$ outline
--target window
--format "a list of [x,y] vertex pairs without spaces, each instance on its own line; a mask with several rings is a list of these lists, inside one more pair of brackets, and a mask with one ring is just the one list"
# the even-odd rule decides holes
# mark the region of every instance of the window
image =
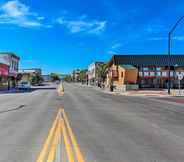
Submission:
[[150,76],[153,76],[151,77],[155,76],[155,72],[150,72]]
[[149,76],[149,72],[144,72],[144,76]]
[[123,79],[124,75],[124,74],[125,73],[121,72],[121,76]]
[[143,70],[144,71],[148,71],[149,70],[148,67],[144,67]]
[[159,76],[161,76],[161,72],[157,72],[157,76],[161,77]]
[[139,72],[139,76],[143,77],[141,76],[143,76],[143,73],[141,72]]

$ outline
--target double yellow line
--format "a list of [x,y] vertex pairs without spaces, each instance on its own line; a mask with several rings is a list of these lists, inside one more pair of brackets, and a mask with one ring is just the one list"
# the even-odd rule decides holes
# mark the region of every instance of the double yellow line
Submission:
[[[55,158],[56,158],[56,154],[58,147],[61,143],[60,142],[63,136],[64,142],[64,148],[66,152],[67,156],[68,162],[84,162],[84,160],[83,156],[81,152],[75,136],[72,130],[67,116],[64,110],[65,109],[60,109],[53,124],[51,129],[50,130],[47,138],[39,155],[36,162],[54,162]],[[74,160],[76,159],[77,161]]]
[[64,88],[63,83],[60,83],[58,87],[57,91],[59,95],[60,96],[64,96]]

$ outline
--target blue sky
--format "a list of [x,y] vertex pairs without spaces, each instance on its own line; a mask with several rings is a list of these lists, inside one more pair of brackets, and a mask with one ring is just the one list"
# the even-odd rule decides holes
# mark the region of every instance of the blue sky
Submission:
[[[169,30],[179,17],[184,16],[184,1],[180,0],[138,0],[53,0],[0,0],[0,51],[9,51],[16,52],[21,58],[21,68],[39,67],[43,69],[44,73],[57,72],[66,73],[71,71],[75,68],[86,68],[92,62],[96,60],[109,60],[113,54],[117,53],[124,54],[154,54],[167,53],[167,34]],[[177,29],[173,36],[173,44],[172,53],[184,53],[184,21]]]

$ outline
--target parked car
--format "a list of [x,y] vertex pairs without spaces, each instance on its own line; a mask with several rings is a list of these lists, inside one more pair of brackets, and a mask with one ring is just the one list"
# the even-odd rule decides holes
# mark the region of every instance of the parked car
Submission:
[[18,85],[18,89],[21,90],[30,90],[31,88],[31,83],[28,81],[21,81]]

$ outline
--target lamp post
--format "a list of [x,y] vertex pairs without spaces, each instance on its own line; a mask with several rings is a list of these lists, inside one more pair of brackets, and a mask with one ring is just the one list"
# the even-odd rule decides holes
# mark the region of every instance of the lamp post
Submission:
[[184,16],[182,16],[175,24],[170,31],[168,35],[168,65],[169,69],[168,82],[168,94],[171,94],[171,56],[170,58],[171,54],[171,39],[172,35],[176,28],[179,24],[184,18]]

